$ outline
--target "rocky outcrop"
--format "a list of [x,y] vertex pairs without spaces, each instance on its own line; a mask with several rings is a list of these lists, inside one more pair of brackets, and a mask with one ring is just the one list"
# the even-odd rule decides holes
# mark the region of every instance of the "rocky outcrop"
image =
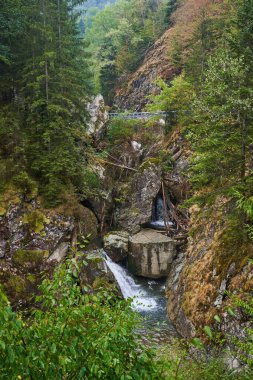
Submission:
[[[251,261],[253,257],[253,243],[240,237],[239,230],[243,233],[239,225],[235,225],[235,220],[229,220],[227,216],[231,206],[229,201],[224,198],[218,198],[210,211],[210,207],[202,210],[196,206],[191,208],[190,236],[187,249],[173,265],[169,277],[167,289],[168,305],[168,313],[170,318],[174,323],[181,334],[186,337],[193,336],[197,330],[213,323],[215,314],[222,316],[226,314],[225,309],[231,301],[227,295],[227,291],[236,294],[240,291],[250,291],[253,286],[253,266]],[[219,326],[224,331],[229,331],[230,325]],[[239,328],[241,322],[239,318],[235,321]]]
[[105,107],[105,105],[104,100],[102,95],[98,95],[92,99],[90,103],[88,103],[87,108],[88,111],[90,116],[90,119],[88,123],[88,129],[87,133],[96,140],[102,139],[100,138],[104,136],[104,135],[106,131],[106,125],[109,120],[109,115]]
[[53,269],[55,265],[64,259],[70,251],[70,247],[76,243],[78,236],[86,236],[89,234],[92,239],[97,233],[97,220],[90,210],[80,206],[78,211],[79,217],[79,222],[77,223],[74,216],[71,216],[71,210],[66,211],[63,207],[55,210],[48,210],[44,209],[36,197],[29,202],[24,202],[18,195],[13,193],[6,198],[2,203],[2,210],[0,218],[0,245],[1,249],[0,268],[0,283],[2,284],[7,295],[14,306],[25,305],[30,302],[31,295],[35,293],[38,285],[41,280],[41,271],[50,273]]
[[169,58],[168,52],[168,48],[171,43],[173,35],[173,31],[170,29],[165,32],[161,37],[149,50],[146,55],[144,62],[138,70],[128,78],[124,78],[124,87],[119,87],[116,91],[116,95],[114,99],[114,104],[121,109],[126,109],[141,110],[146,103],[148,102],[147,95],[157,92],[157,87],[154,81],[159,77],[165,79],[171,79],[175,75],[176,71]]
[[161,186],[161,168],[151,162],[149,167],[144,168],[135,174],[128,188],[128,196],[126,200],[117,211],[116,217],[118,226],[124,230],[126,230],[132,234],[140,231],[142,225],[147,223],[151,220],[153,200],[156,198]]
[[123,260],[127,257],[128,251],[128,247],[129,233],[125,231],[112,231],[104,236],[104,248],[109,257],[115,262],[118,262]]
[[168,275],[171,269],[171,265],[176,255],[175,242],[170,238],[153,230],[145,229],[130,238],[128,261],[129,267],[134,274],[149,278],[160,278]]

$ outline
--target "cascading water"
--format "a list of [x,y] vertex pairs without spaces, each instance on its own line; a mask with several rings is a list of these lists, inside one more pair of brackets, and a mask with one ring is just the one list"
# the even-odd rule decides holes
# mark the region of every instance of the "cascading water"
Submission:
[[139,311],[142,311],[159,308],[159,304],[157,299],[153,297],[150,297],[150,292],[147,291],[139,281],[139,283],[127,269],[116,263],[111,260],[105,252],[105,257],[106,263],[109,268],[113,274],[121,290],[122,294],[125,299],[132,298],[133,302],[132,304],[135,309]]
[[145,317],[148,328],[156,326],[158,323],[163,326],[163,338],[166,335],[175,335],[175,329],[167,318],[166,305],[166,300],[164,292],[165,290],[165,280],[151,280],[134,276],[128,270],[128,269],[112,261],[104,251],[105,260],[108,267],[113,274],[121,290],[124,299],[133,298],[132,307]]
[[[150,223],[148,224],[152,227],[158,229],[165,229],[165,223],[164,218],[165,220],[166,215],[163,214],[165,213],[164,206],[164,202],[162,196],[158,196],[154,202],[152,212],[152,219]],[[173,224],[172,222],[168,220],[167,223],[168,226],[173,226]]]

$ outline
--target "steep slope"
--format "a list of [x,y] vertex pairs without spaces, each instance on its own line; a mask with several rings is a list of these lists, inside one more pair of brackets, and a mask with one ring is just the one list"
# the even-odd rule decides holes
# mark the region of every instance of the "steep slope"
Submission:
[[173,26],[165,32],[147,52],[143,63],[135,73],[121,78],[117,87],[114,101],[114,105],[121,109],[141,110],[148,102],[147,96],[158,91],[154,82],[159,77],[167,81],[169,81],[177,74],[181,71],[196,41],[196,33],[198,33],[198,26],[201,21],[207,18],[220,18],[227,10],[227,5],[221,0],[184,0],[172,17]]
[[113,104],[121,109],[127,109],[140,110],[148,101],[146,97],[149,94],[156,91],[156,87],[154,83],[157,78],[160,77],[164,79],[170,79],[175,75],[177,71],[168,56],[168,47],[171,45],[173,36],[173,29],[168,29],[161,37],[149,50],[141,67],[133,74],[129,77],[122,87],[118,87],[116,90],[116,95]]

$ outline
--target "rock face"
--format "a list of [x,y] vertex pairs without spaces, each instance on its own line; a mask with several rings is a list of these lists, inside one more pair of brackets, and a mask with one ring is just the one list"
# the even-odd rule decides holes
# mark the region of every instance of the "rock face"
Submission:
[[[153,92],[157,91],[157,87],[154,81],[159,77],[165,79],[171,79],[175,75],[176,71],[169,59],[168,50],[172,40],[173,32],[171,29],[165,32],[163,36],[154,44],[148,52],[144,61],[140,68],[133,74],[129,77],[123,79],[124,84],[123,88],[117,88],[114,104],[121,109],[128,109],[141,110],[148,100],[146,96]],[[126,87],[125,82],[128,82]]]
[[90,210],[80,206],[79,211],[79,221],[77,224],[74,217],[67,214],[63,209],[53,210],[47,210],[42,207],[38,199],[35,198],[29,202],[24,202],[16,193],[4,202],[0,218],[0,282],[14,307],[28,304],[32,293],[36,292],[36,289],[41,280],[41,272],[44,271],[51,273],[55,265],[64,259],[70,251],[69,248],[76,242],[78,235],[86,237],[89,233],[93,238],[97,233],[97,220]]
[[170,271],[171,265],[176,255],[175,242],[170,238],[153,230],[143,230],[130,238],[130,241],[128,261],[131,271],[137,275],[149,278],[160,278],[168,275]]
[[[238,239],[239,226],[235,227],[227,217],[230,205],[229,200],[222,198],[216,200],[211,212],[210,207],[202,210],[196,206],[191,207],[190,237],[188,239],[188,247],[184,254],[175,262],[169,276],[167,289],[168,305],[168,314],[180,333],[185,337],[195,336],[195,331],[213,323],[216,313],[222,317],[226,314],[224,310],[230,301],[225,292],[238,293],[238,289],[246,292],[252,289],[253,283],[253,266],[250,260],[253,256],[253,244],[249,241],[243,242],[243,239]],[[223,322],[220,327],[224,331],[231,331],[226,319],[222,318]],[[235,330],[240,330],[241,320],[237,318]]]
[[97,95],[99,96],[94,97],[90,103],[87,106],[88,111],[90,115],[90,118],[88,126],[88,134],[90,135],[96,140],[100,139],[104,134],[106,130],[106,125],[109,119],[109,116],[107,111],[106,110],[104,100],[102,95]]
[[161,170],[159,166],[153,165],[151,164],[150,166],[134,176],[130,184],[128,193],[129,197],[125,203],[118,209],[117,221],[117,225],[124,230],[126,230],[132,233],[136,233],[140,231],[142,225],[147,223],[151,220],[152,212],[152,207],[153,201],[156,197],[160,189],[161,185]]
[[127,257],[128,251],[128,247],[129,233],[125,231],[113,231],[104,236],[104,248],[109,257],[115,262],[117,262],[121,261]]

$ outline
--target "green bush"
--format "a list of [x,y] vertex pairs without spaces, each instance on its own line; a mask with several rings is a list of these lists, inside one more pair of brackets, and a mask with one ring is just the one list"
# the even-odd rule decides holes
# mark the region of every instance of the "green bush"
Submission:
[[129,120],[125,119],[115,118],[110,123],[108,130],[108,137],[110,141],[126,141],[133,138],[133,137],[135,130],[136,125],[137,127],[138,121],[134,120]]
[[5,298],[0,297],[0,379],[37,379],[41,380],[84,379],[123,380],[140,379],[162,379],[160,368],[152,350],[142,345],[136,330],[140,317],[130,308],[130,303],[117,298],[114,293],[106,290],[102,287],[92,291],[87,287],[80,288],[73,273],[73,268],[79,270],[76,261],[72,259],[58,269],[55,273],[53,281],[45,279],[40,288],[42,295],[36,299],[41,305],[40,309],[35,310],[32,317],[26,319],[12,311]]

